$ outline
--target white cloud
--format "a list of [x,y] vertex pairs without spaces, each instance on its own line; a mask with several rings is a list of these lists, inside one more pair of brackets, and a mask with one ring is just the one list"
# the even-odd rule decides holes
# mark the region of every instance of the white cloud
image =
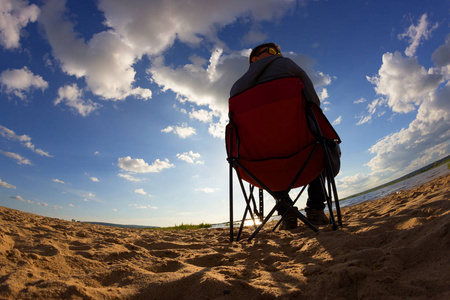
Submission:
[[57,179],[53,179],[52,181],[58,183],[65,184],[65,182],[61,180]]
[[[223,55],[222,49],[216,49],[212,54],[208,65],[204,65],[204,62],[192,60],[192,63],[174,69],[163,65],[161,61],[153,65],[149,70],[153,77],[156,83],[163,87],[163,91],[169,89],[178,94],[180,99],[200,105],[208,106],[210,110],[225,117],[228,112],[228,105],[229,91],[234,82],[246,72],[248,67],[248,51],[244,51]],[[328,85],[332,82],[330,76],[313,70],[314,61],[310,58],[300,54],[290,53],[285,55],[292,59],[306,71],[316,86]],[[211,74],[214,70],[214,76]]]
[[9,184],[5,182],[0,179],[0,187],[2,187],[12,189],[16,189],[16,186],[15,186],[11,184]]
[[213,137],[218,138],[224,139],[225,137],[225,128],[228,123],[227,119],[225,119],[225,116],[221,116],[220,120],[219,121],[215,123],[211,123],[208,130],[209,134],[211,134]]
[[141,188],[139,189],[135,189],[134,192],[138,194],[144,195],[148,195],[150,197],[152,196],[146,192]]
[[144,180],[142,179],[136,178],[128,174],[118,174],[118,176],[125,179],[129,181],[135,182],[139,182]]
[[372,115],[368,114],[370,115],[358,116],[359,120],[356,125],[361,125],[366,123],[370,123],[372,119]]
[[201,156],[199,153],[195,153],[192,151],[188,151],[190,152],[185,152],[181,154],[178,154],[176,155],[178,159],[186,162],[189,163],[194,164],[192,163],[199,164],[204,164],[204,161],[198,160],[202,157]]
[[0,44],[7,49],[12,49],[20,47],[20,36],[23,29],[28,23],[36,21],[39,14],[39,8],[35,4],[27,5],[30,3],[25,0],[2,0],[0,3]]
[[[254,22],[269,21],[280,18],[289,10],[295,8],[295,0],[257,0],[243,1],[239,0],[219,1],[200,0],[196,1],[138,0],[125,1],[117,0],[101,0],[98,7],[104,12],[107,25],[113,28],[121,36],[126,37],[127,43],[139,53],[146,53],[151,55],[158,54],[172,45],[176,39],[188,44],[197,44],[206,38],[217,42],[216,31],[225,25],[233,23],[239,18],[243,17]],[[140,9],[136,14],[136,7]]]
[[217,61],[217,58],[213,59],[215,53],[222,53],[222,49],[217,49],[211,56],[209,64],[205,65],[204,61],[191,58],[192,63],[175,68],[169,66],[165,66],[162,61],[155,61],[153,65],[148,71],[152,76],[155,82],[162,87],[163,91],[170,90],[177,94],[180,101],[188,101],[200,106],[207,106],[211,111],[226,114],[227,108],[227,102],[229,90],[234,81],[239,77],[238,73],[243,74],[245,69],[242,65],[238,65],[239,73],[232,69],[233,65],[224,65],[221,56]]
[[[137,0],[123,2],[115,0],[99,1],[98,6],[105,16],[104,25],[109,26],[107,30],[95,34],[86,41],[75,29],[73,18],[68,18],[69,13],[65,7],[65,1],[49,0],[42,6],[40,20],[52,49],[52,54],[59,61],[63,71],[70,75],[85,79],[88,90],[105,99],[122,100],[129,96],[139,97],[145,100],[151,98],[151,90],[135,87],[135,75],[134,64],[141,59],[143,55],[148,55],[153,63],[149,73],[153,76],[152,80],[166,90],[170,89],[176,93],[181,101],[189,101],[208,106],[212,112],[226,114],[226,101],[231,84],[245,72],[247,57],[239,57],[243,64],[237,61],[223,66],[222,51],[224,43],[219,40],[216,34],[221,28],[242,18],[251,23],[254,30],[258,28],[258,22],[278,20],[295,6],[296,0],[274,0],[246,1],[236,0],[213,2],[205,0],[180,2],[160,0],[151,1]],[[173,44],[177,40],[190,45],[195,45],[206,40],[216,47],[211,56],[207,68],[203,69],[204,59],[192,58],[193,64],[180,67],[166,67],[158,56]],[[239,72],[225,72],[230,68]],[[261,32],[259,39],[265,34]]]
[[196,132],[195,128],[191,127],[190,127],[185,123],[184,123],[180,126],[169,126],[160,131],[167,133],[173,132],[181,138],[183,138],[183,139],[196,134]]
[[372,121],[372,117],[378,110],[378,116],[384,115],[385,111],[383,110],[379,111],[380,107],[381,109],[387,105],[387,100],[384,98],[379,98],[372,101],[372,102],[367,105],[367,113],[362,115],[358,117],[360,119],[359,120],[356,125],[361,125],[365,123],[369,123]]
[[162,160],[157,159],[150,165],[142,159],[133,159],[129,156],[121,158],[118,159],[118,166],[122,169],[126,171],[137,173],[158,173],[165,169],[174,167],[174,165],[170,163],[169,159]]
[[424,150],[422,154],[422,155],[415,159],[411,162],[410,166],[407,167],[407,170],[415,170],[421,167],[445,156],[448,155],[450,147],[449,143],[447,142],[448,143],[444,143],[436,145]]
[[410,57],[415,55],[416,51],[422,40],[427,40],[431,37],[431,33],[438,27],[438,22],[430,28],[428,28],[427,14],[423,14],[417,26],[413,24],[408,28],[406,32],[398,35],[398,39],[405,39],[409,40],[410,44],[405,51],[405,55]]
[[[228,111],[228,101],[230,89],[234,82],[242,76],[248,70],[248,56],[250,49],[224,54],[222,48],[217,48],[212,53],[209,62],[199,59],[191,58],[191,63],[183,66],[175,67],[165,65],[162,59],[155,60],[148,71],[152,76],[154,82],[161,86],[163,91],[170,90],[177,94],[177,98],[182,102],[189,102],[199,106],[207,106],[207,110],[203,109],[202,116],[205,121],[207,118],[210,125],[209,131],[213,136],[223,138]],[[286,56],[293,60],[302,67],[309,76],[316,87],[324,86],[331,83],[331,77],[318,71],[314,70],[314,60],[304,55],[292,53],[286,53]],[[218,117],[220,121],[216,122],[208,117],[205,117],[209,109],[211,115]],[[168,133],[176,129],[172,126],[165,129]],[[327,96],[327,92],[323,91],[323,96]]]
[[15,196],[10,196],[10,198],[21,202],[26,202],[31,203],[31,202],[30,200],[26,200],[21,197],[22,196],[17,195]]
[[17,164],[22,165],[32,165],[31,161],[27,159],[16,153],[10,152],[8,152],[0,150],[0,154],[2,154],[13,159],[17,161]]
[[196,119],[202,122],[207,123],[212,122],[213,117],[213,113],[204,109],[196,110],[193,109],[189,114],[190,118],[192,119]]
[[53,155],[52,155],[47,152],[40,149],[36,149],[34,145],[30,142],[28,142],[24,143],[25,146],[36,153],[42,156],[51,157],[53,157]]
[[220,190],[217,188],[197,188],[199,189],[195,189],[195,191],[198,191],[206,193],[215,193],[213,192]]
[[442,72],[447,80],[450,80],[450,35],[448,35],[446,39],[446,44],[442,45],[437,49],[436,49],[432,55],[432,58],[436,66],[436,67],[441,68]]
[[41,8],[41,15],[39,19],[44,29],[49,42],[52,47],[52,54],[61,64],[63,71],[70,75],[85,79],[88,89],[103,99],[114,100],[124,100],[127,96],[132,96],[146,100],[151,98],[151,90],[134,87],[135,72],[132,66],[141,56],[128,44],[128,38],[116,33],[113,29],[94,34],[90,40],[86,42],[75,30],[74,25],[66,16],[65,1],[55,0],[48,0]]
[[85,117],[101,107],[101,105],[90,100],[83,100],[83,91],[78,88],[76,84],[67,85],[58,89],[58,98],[55,99],[54,104],[55,106],[62,103],[69,107],[73,109],[82,116]]
[[258,29],[254,28],[253,28],[247,32],[243,37],[242,40],[244,44],[249,45],[255,45],[263,43],[266,39],[267,41],[267,34],[263,32]]
[[357,100],[356,100],[352,103],[357,104],[358,104],[366,102],[366,99],[365,98],[361,98]]
[[[397,177],[419,168],[444,156],[450,152],[450,81],[450,69],[446,67],[450,64],[450,55],[445,52],[450,42],[448,36],[445,45],[439,47],[433,54],[437,68],[426,71],[424,67],[418,64],[417,59],[409,57],[405,58],[398,52],[394,54],[386,53],[383,57],[383,64],[380,69],[378,76],[369,79],[376,87],[377,93],[387,96],[387,104],[395,112],[409,112],[415,110],[418,105],[416,117],[408,126],[377,141],[369,150],[374,156],[366,165],[370,167],[372,171],[371,176],[385,176]],[[376,99],[368,107],[370,118],[379,107],[386,104],[378,102]]]
[[[377,172],[403,170],[408,166],[418,157],[428,156],[437,159],[442,153],[442,146],[446,149],[447,153],[450,152],[450,145],[447,143],[450,138],[450,97],[450,83],[447,83],[445,87],[432,93],[430,97],[419,107],[416,119],[409,124],[408,128],[405,128],[384,138],[379,141],[368,150],[372,153],[377,155],[366,164],[374,171]],[[431,156],[427,151],[439,145]]]
[[377,76],[367,77],[368,81],[375,85],[375,91],[379,94],[387,96],[389,106],[394,112],[407,113],[412,111],[426,99],[429,97],[429,93],[435,90],[444,80],[443,74],[435,74],[431,71],[427,71],[424,67],[418,64],[417,58],[411,57],[404,57],[398,52],[393,53],[385,53],[382,59],[383,63],[379,71]]
[[342,120],[342,116],[339,116],[337,119],[332,122],[332,125],[339,125],[340,124]]
[[21,142],[24,146],[38,154],[42,156],[50,157],[54,157],[45,151],[40,149],[36,149],[34,144],[31,143],[31,138],[27,135],[24,134],[19,136],[12,130],[0,125],[0,135],[8,139],[13,141],[17,141]]
[[19,136],[12,130],[0,125],[0,135],[10,140],[16,140],[20,142],[25,143],[31,141],[31,138],[27,135],[24,134]]
[[[442,75],[431,74],[418,64],[415,58],[403,58],[398,53],[389,56],[389,60],[383,60],[383,68],[397,71],[397,76],[387,76],[383,78],[385,73],[380,72],[380,78],[374,82],[378,85],[376,90],[393,97],[389,99],[389,105],[395,111],[405,112],[405,109],[395,109],[398,102],[402,108],[408,107],[407,112],[415,107],[409,103],[420,104],[415,120],[410,123],[408,127],[384,137],[368,150],[375,155],[367,164],[374,172],[395,172],[399,170],[404,173],[420,167],[441,157],[450,152],[450,81],[441,88],[439,84],[450,75],[445,67],[441,69]],[[436,52],[442,67],[446,64],[446,55],[441,52]],[[410,91],[405,91],[405,95],[401,99],[400,90],[410,87]],[[396,83],[389,85],[384,85],[379,82],[387,83],[388,78]],[[394,60],[393,67],[390,60]],[[394,72],[387,72],[393,75]]]
[[319,94],[320,95],[318,95],[321,101],[323,101],[329,97],[329,96],[328,92],[326,88],[323,88]]
[[[15,196],[10,196],[10,198],[18,201],[23,202],[30,204],[41,206],[47,207],[48,205],[47,203],[41,202],[35,202],[30,200],[26,200],[21,197],[22,196],[17,195]],[[53,208],[60,208],[62,207],[53,206]]]
[[137,209],[155,209],[155,210],[159,208],[154,206],[148,205],[132,204],[128,205]]
[[90,180],[94,182],[99,182],[99,179],[95,177],[90,177]]
[[142,188],[140,189],[135,189],[134,192],[139,194],[146,195],[146,193]]
[[78,193],[82,193],[80,195],[83,199],[84,202],[88,202],[93,201],[100,203],[105,203],[102,200],[97,198],[96,194],[92,193],[94,192],[84,191],[77,191],[77,195]]
[[0,75],[0,82],[4,90],[8,94],[12,94],[16,96],[22,100],[26,100],[28,94],[31,90],[35,89],[39,89],[44,90],[48,87],[48,83],[39,75],[34,75],[26,66],[21,69],[10,69],[3,71]]
[[340,190],[343,194],[350,195],[364,191],[371,188],[375,186],[380,182],[378,177],[373,175],[374,174],[368,175],[359,173],[351,176],[340,177],[336,180]]

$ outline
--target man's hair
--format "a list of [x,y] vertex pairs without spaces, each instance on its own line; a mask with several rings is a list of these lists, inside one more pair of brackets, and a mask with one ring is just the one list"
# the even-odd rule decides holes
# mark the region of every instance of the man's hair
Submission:
[[277,49],[281,53],[280,48],[277,44],[273,43],[265,43],[260,45],[259,45],[254,48],[253,49],[250,54],[249,58],[249,62],[251,65],[252,61],[252,58],[258,54],[261,50],[261,49],[269,47]]

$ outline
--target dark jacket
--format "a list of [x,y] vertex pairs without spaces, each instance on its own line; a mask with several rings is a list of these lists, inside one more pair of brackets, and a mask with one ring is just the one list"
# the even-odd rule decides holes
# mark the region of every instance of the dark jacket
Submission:
[[312,82],[304,70],[289,58],[274,55],[260,59],[250,65],[248,71],[239,79],[235,83],[232,87],[230,93],[230,97],[240,93],[258,84],[280,78],[291,77],[297,77],[301,79],[304,84],[309,99],[318,105],[320,105],[320,101],[315,90]]

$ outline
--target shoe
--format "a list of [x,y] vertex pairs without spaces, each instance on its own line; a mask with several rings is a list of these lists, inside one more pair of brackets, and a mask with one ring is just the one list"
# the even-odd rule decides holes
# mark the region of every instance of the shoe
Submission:
[[280,230],[289,230],[297,228],[297,218],[295,217],[286,217],[282,222],[280,226]]
[[284,220],[282,222],[280,226],[280,230],[289,230],[297,228],[297,217],[290,216],[286,216]]
[[326,225],[330,224],[330,219],[325,215],[324,210],[320,210],[309,208],[305,208],[306,216],[309,221],[314,225]]

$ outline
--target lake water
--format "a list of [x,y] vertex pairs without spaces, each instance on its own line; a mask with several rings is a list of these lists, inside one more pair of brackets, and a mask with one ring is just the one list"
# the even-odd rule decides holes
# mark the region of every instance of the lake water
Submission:
[[[447,163],[442,165],[404,180],[386,187],[378,189],[374,191],[361,195],[349,198],[343,201],[340,201],[340,208],[355,205],[363,202],[370,201],[382,198],[402,190],[410,190],[441,176],[444,176],[450,173],[450,169],[448,168]],[[229,226],[225,223],[221,223],[217,224],[212,224],[212,228],[223,228]],[[273,216],[272,219],[277,221],[281,216]],[[249,225],[253,223],[249,221]],[[301,210],[302,214],[305,212]],[[238,226],[237,222],[235,226]]]
[[446,175],[450,173],[450,169],[448,167],[446,163],[442,165],[415,176],[394,184],[365,194],[350,198],[340,202],[340,206],[343,207],[355,205],[363,202],[368,201],[379,199],[396,192],[403,190],[409,190],[421,186],[421,185],[441,176]]

